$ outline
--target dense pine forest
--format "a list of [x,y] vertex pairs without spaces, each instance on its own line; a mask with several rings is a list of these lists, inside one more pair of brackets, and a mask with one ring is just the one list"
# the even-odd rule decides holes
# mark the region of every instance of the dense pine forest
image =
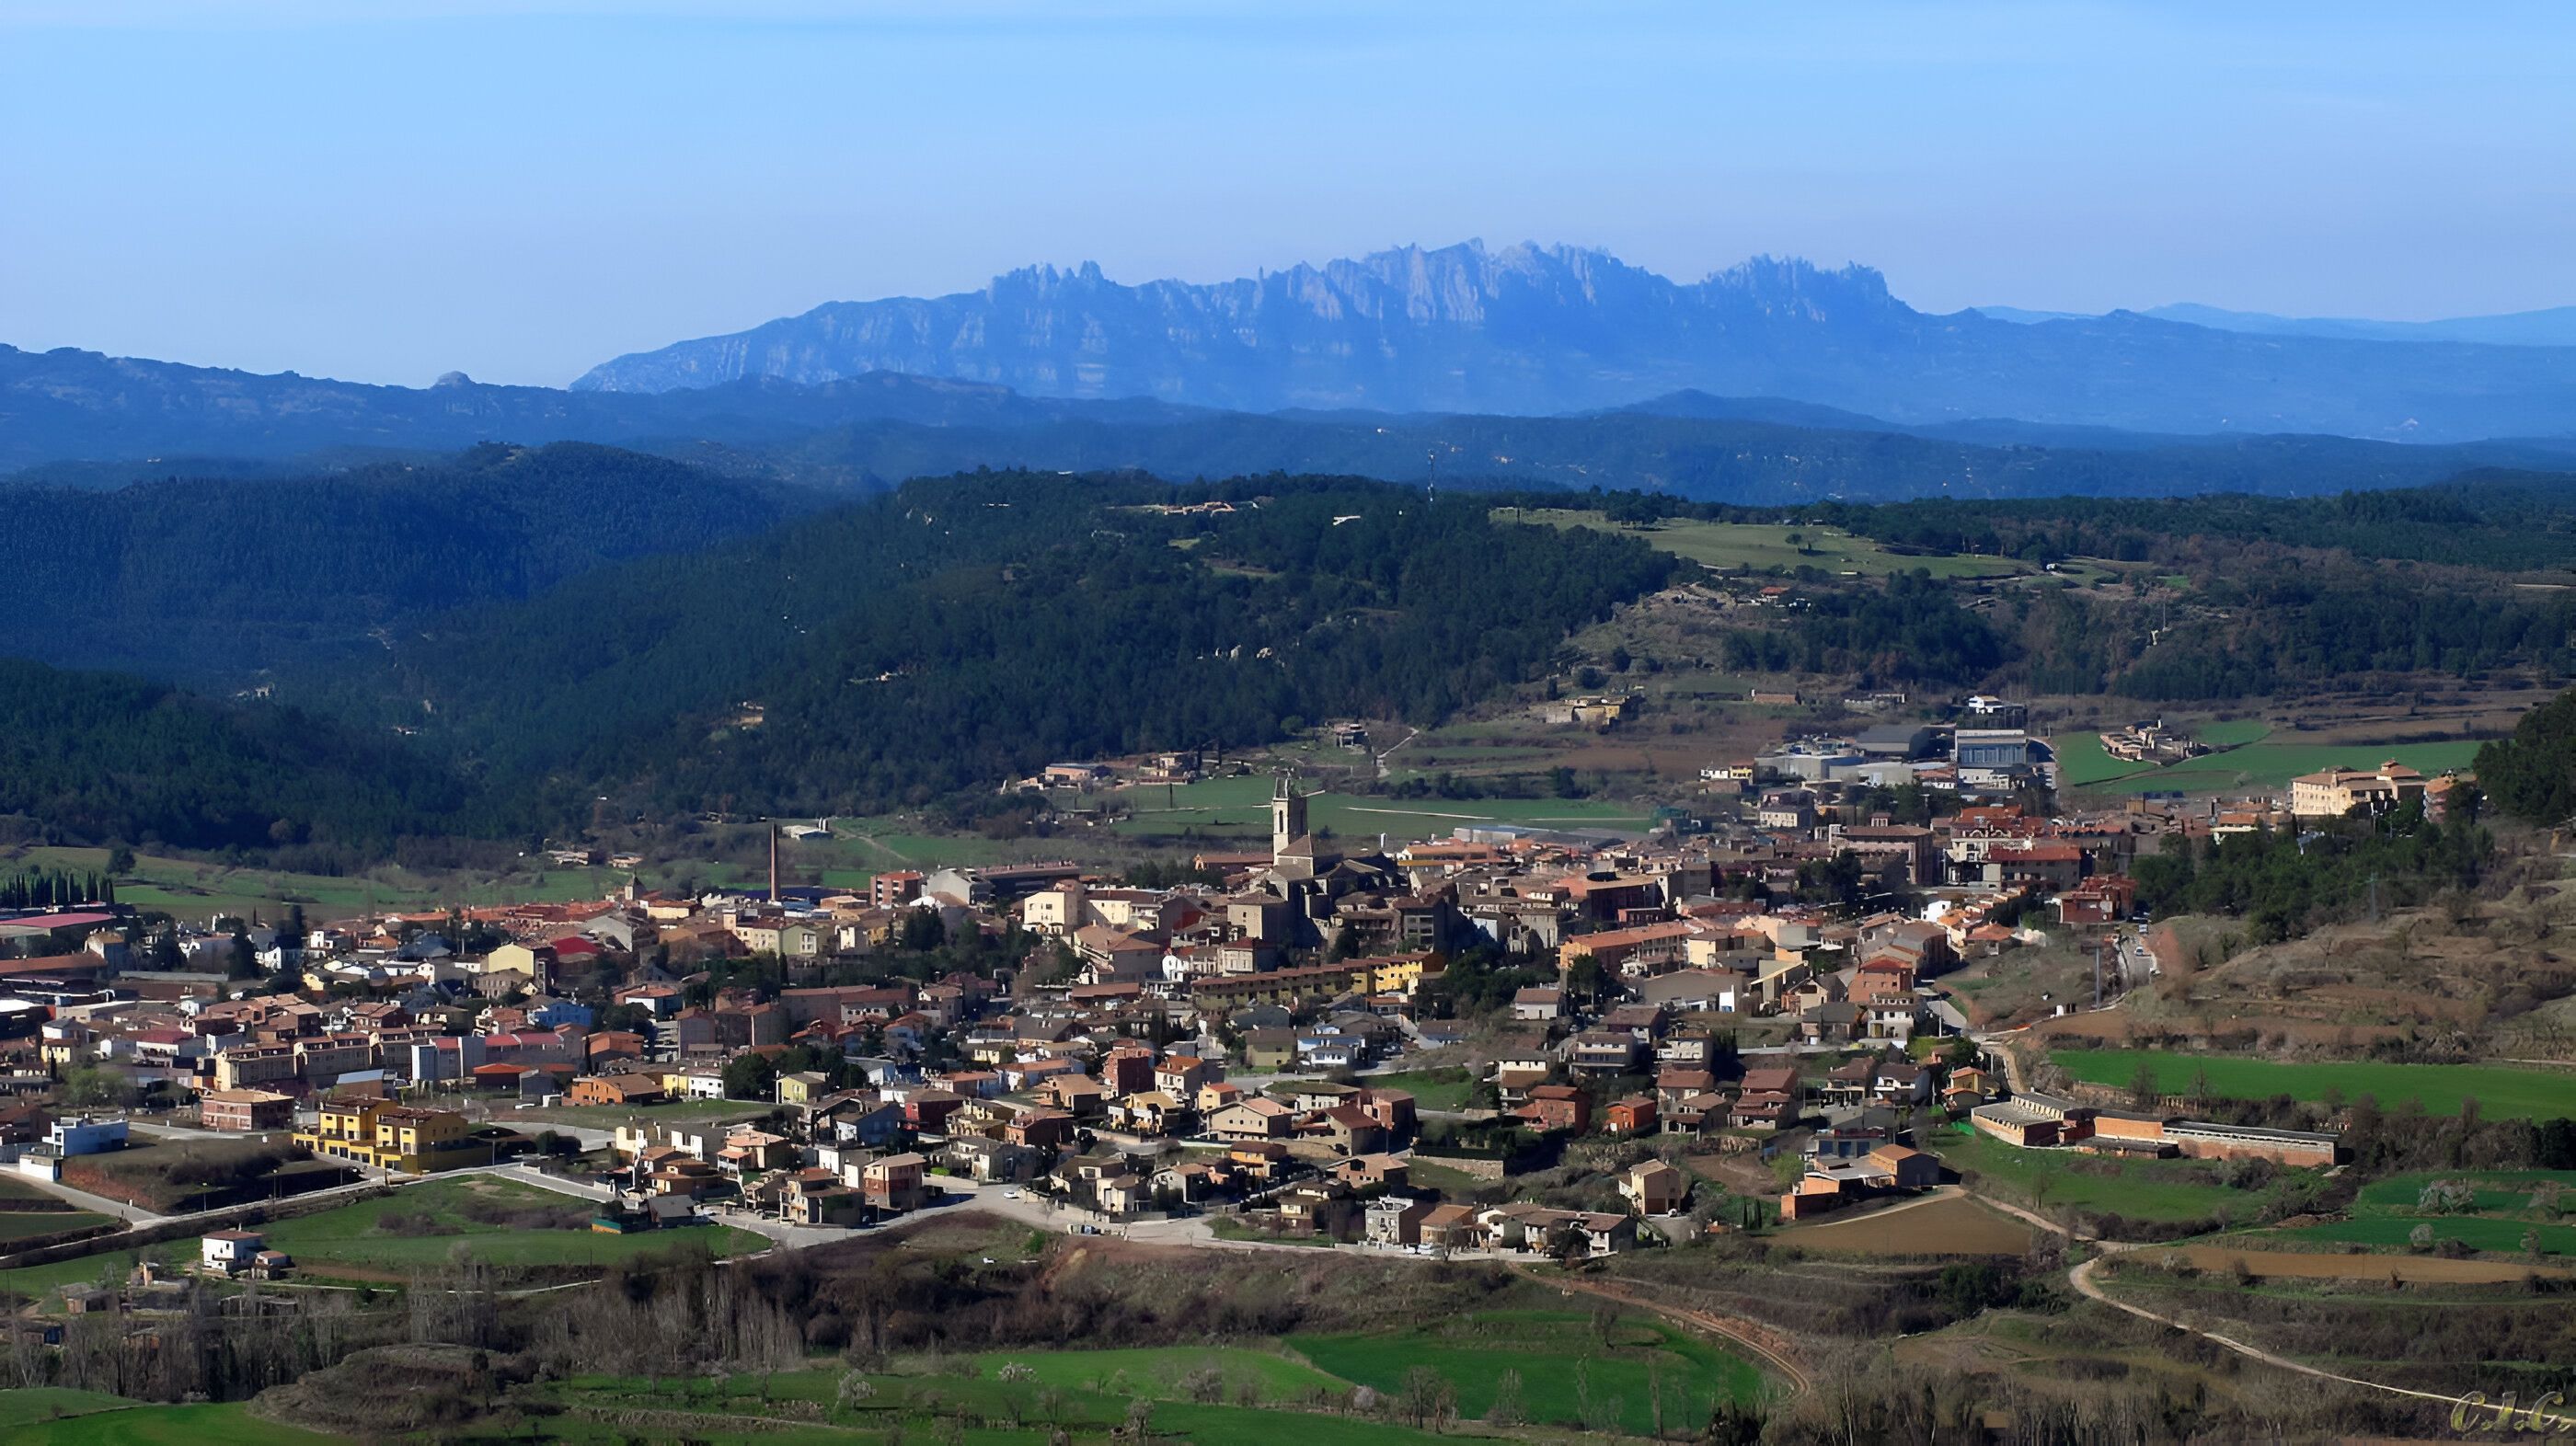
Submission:
[[205,682],[239,682],[240,675],[291,660],[342,660],[382,648],[382,628],[479,600],[525,598],[604,562],[699,548],[711,541],[758,532],[827,500],[809,491],[731,478],[661,459],[578,443],[536,449],[484,445],[432,466],[381,463],[339,473],[280,478],[170,478],[107,492],[38,486],[0,489],[0,509],[17,544],[11,606],[0,610],[0,653],[69,667],[116,668]]
[[[393,651],[394,695],[422,703],[425,730],[502,779],[561,773],[631,783],[654,806],[857,812],[982,787],[1064,756],[1273,741],[1305,719],[1353,715],[1435,720],[1545,671],[1567,633],[1668,580],[1681,564],[1630,539],[1494,525],[1484,504],[1363,481],[1272,478],[1182,492],[1153,482],[985,474],[932,481],[697,555],[604,568],[531,603],[460,613]],[[1234,499],[1231,516],[1169,516],[1149,506],[1212,496]]]
[[[1698,569],[1625,534],[1495,523],[1494,505],[1564,500],[1281,474],[1180,486],[1139,475],[977,471],[845,502],[611,449],[565,445],[532,450],[491,445],[432,465],[383,464],[323,477],[152,482],[116,492],[0,490],[27,540],[20,601],[0,623],[0,653],[102,664],[204,690],[18,663],[0,677],[0,810],[51,836],[211,848],[325,847],[363,852],[421,832],[516,838],[582,822],[603,795],[624,812],[852,813],[967,799],[1052,760],[1172,747],[1261,745],[1333,716],[1441,721],[1560,670],[1568,635]],[[2437,488],[2298,500],[2227,496],[2155,501],[1942,502],[1749,510],[1628,492],[1578,497],[1623,520],[1686,517],[1840,527],[1903,551],[1949,548],[2140,562],[2108,586],[2049,578],[2006,589],[1905,571],[1882,580],[1797,568],[1801,605],[1758,626],[1726,626],[1716,662],[1739,673],[1802,673],[1907,687],[2215,703],[2410,675],[2576,677],[2576,591],[2513,585],[2576,557],[2576,482],[2496,473]],[[2566,801],[2554,734],[2491,751],[2499,806],[2535,818]]]
[[390,734],[366,735],[290,707],[221,703],[133,677],[57,670],[31,662],[0,659],[0,815],[14,816],[23,831],[79,841],[115,840],[196,849],[257,849],[312,844],[363,854],[383,850],[399,833],[487,829],[499,826],[500,813],[482,811],[459,778]]

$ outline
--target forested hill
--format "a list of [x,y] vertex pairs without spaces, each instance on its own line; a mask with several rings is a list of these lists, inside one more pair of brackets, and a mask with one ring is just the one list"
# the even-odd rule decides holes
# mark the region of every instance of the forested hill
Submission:
[[208,849],[311,845],[329,855],[378,853],[399,835],[427,831],[489,832],[503,826],[498,816],[481,812],[471,790],[389,731],[367,736],[298,710],[262,703],[222,703],[130,677],[58,670],[25,661],[0,660],[0,814],[43,836]]
[[978,467],[1087,471],[1142,470],[1170,479],[1286,472],[1421,481],[1434,465],[1443,483],[1476,478],[1573,488],[1638,488],[1702,501],[1804,505],[1927,497],[2167,496],[2222,491],[2290,496],[2426,484],[2475,466],[2561,467],[2576,451],[2568,438],[2436,446],[2313,435],[2164,435],[1994,419],[1910,424],[1782,399],[1679,393],[1627,408],[1566,417],[1355,411],[1259,413],[1209,410],[1150,401],[1040,398],[989,385],[878,372],[809,386],[767,377],[664,393],[567,392],[451,381],[427,388],[372,387],[296,376],[260,376],[66,351],[32,354],[0,346],[0,469],[25,468],[30,479],[92,487],[165,474],[151,458],[196,457],[187,474],[274,478],[280,459],[303,457],[336,472],[355,456],[432,457],[488,438],[534,443],[573,439],[631,447],[732,472],[832,488],[872,489]]
[[[1484,503],[1363,481],[1271,478],[1180,490],[1152,482],[992,473],[915,482],[896,493],[697,554],[604,567],[524,603],[465,610],[397,643],[372,692],[494,780],[571,777],[635,789],[639,805],[848,813],[988,788],[1061,757],[1277,739],[1303,719],[1352,714],[1429,721],[1545,671],[1567,633],[1669,579],[1680,564],[1630,538],[1492,524]],[[1147,508],[1173,498],[1233,498],[1232,515],[1167,515]]]
[[0,489],[0,512],[14,541],[10,606],[0,610],[0,655],[231,684],[257,669],[382,652],[384,628],[467,603],[527,597],[607,561],[678,551],[761,531],[824,501],[809,492],[718,475],[654,457],[577,443],[535,449],[485,446],[432,466],[382,464],[336,475],[234,481],[178,478],[105,492],[36,488]]

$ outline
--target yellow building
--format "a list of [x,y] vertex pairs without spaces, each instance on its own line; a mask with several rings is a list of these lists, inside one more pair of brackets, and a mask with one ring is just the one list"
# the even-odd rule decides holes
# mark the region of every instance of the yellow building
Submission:
[[2291,780],[2291,812],[2300,820],[2342,818],[2360,810],[2376,816],[2422,798],[2427,782],[2418,771],[2390,759],[2373,771],[2337,766]]
[[1412,994],[1419,986],[1437,956],[1425,953],[1385,956],[1355,962],[1366,964],[1369,977],[1365,984],[1366,991],[1375,994]]
[[471,1140],[469,1124],[460,1112],[393,1104],[373,1098],[330,1098],[319,1106],[314,1127],[296,1133],[295,1141],[317,1156],[350,1161],[378,1169],[415,1174],[490,1162],[490,1149]]
[[316,1156],[371,1163],[376,1133],[376,1115],[387,1103],[377,1098],[334,1097],[325,1098],[318,1107],[316,1121],[310,1129],[298,1130],[293,1137],[296,1143]]

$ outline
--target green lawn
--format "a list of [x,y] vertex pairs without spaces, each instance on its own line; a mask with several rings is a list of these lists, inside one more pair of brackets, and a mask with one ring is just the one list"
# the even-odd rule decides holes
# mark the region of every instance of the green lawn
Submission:
[[1977,1173],[1981,1185],[2025,1205],[2040,1203],[2149,1221],[2194,1220],[2224,1211],[2251,1216],[2265,1197],[2218,1183],[2218,1166],[2200,1162],[2118,1160],[2069,1149],[2021,1149],[1991,1138],[1962,1123],[1935,1130],[1929,1146],[1952,1170]]
[[1473,1083],[1470,1073],[1461,1067],[1366,1075],[1361,1082],[1368,1087],[1397,1089],[1414,1094],[1417,1109],[1452,1111],[1463,1108]]
[[97,1410],[84,1415],[10,1425],[7,1438],[15,1446],[301,1446],[339,1439],[286,1427],[251,1416],[242,1402],[183,1406],[139,1405],[124,1409]]
[[2124,1087],[2134,1078],[2142,1060],[2153,1064],[2161,1090],[2169,1094],[2185,1094],[2203,1071],[2214,1094],[2231,1098],[2262,1099],[2284,1094],[2300,1100],[2323,1100],[2329,1090],[2340,1090],[2347,1100],[2373,1095],[2383,1110],[2393,1110],[2409,1099],[2420,1101],[2428,1114],[2453,1115],[2473,1096],[2487,1118],[2547,1118],[2576,1115],[2576,1071],[2493,1065],[2437,1065],[2360,1062],[2289,1063],[2155,1051],[2053,1050],[2050,1057],[2080,1081]]
[[1492,1408],[1504,1371],[1518,1372],[1525,1417],[1541,1424],[1580,1424],[1586,1397],[1596,1412],[1610,1412],[1624,1430],[1641,1434],[1653,1429],[1653,1392],[1663,1393],[1665,1424],[1704,1422],[1720,1397],[1751,1401],[1761,1393],[1761,1375],[1749,1362],[1696,1337],[1644,1318],[1620,1316],[1605,1344],[1590,1313],[1531,1311],[1477,1312],[1398,1333],[1290,1337],[1290,1344],[1321,1369],[1385,1392],[1400,1392],[1410,1371],[1428,1365],[1456,1387],[1462,1417],[1482,1417]]
[[[465,1210],[477,1201],[512,1209],[541,1209],[586,1219],[590,1207],[581,1200],[536,1187],[484,1177],[431,1181],[327,1212],[276,1223],[264,1228],[270,1245],[295,1257],[299,1274],[328,1277],[339,1271],[363,1270],[362,1280],[444,1263],[460,1245],[481,1262],[506,1266],[599,1265],[697,1242],[722,1257],[766,1249],[763,1237],[728,1227],[700,1227],[619,1235],[581,1229],[515,1229],[472,1219]],[[425,1214],[442,1233],[400,1235],[381,1228],[387,1218]]]

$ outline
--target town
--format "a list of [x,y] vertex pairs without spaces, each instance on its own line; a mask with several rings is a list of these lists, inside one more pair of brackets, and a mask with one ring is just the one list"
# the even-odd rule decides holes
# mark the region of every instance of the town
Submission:
[[[611,898],[338,920],[208,920],[141,940],[124,906],[27,909],[0,926],[29,955],[1,962],[12,1096],[0,1145],[23,1176],[152,1222],[156,1199],[111,1167],[129,1147],[199,1138],[283,1142],[293,1157],[188,1200],[220,1225],[288,1198],[494,1168],[596,1204],[592,1229],[620,1233],[722,1221],[860,1230],[964,1200],[1070,1230],[1191,1222],[1192,1237],[1307,1238],[1368,1248],[1585,1257],[1910,1197],[1951,1181],[1932,1133],[1945,1120],[2016,1147],[2332,1165],[2334,1137],[2136,1110],[2124,1091],[2026,1087],[2015,1052],[1989,1045],[1944,979],[2055,951],[2090,951],[2090,984],[2043,1013],[2100,1007],[2157,975],[2129,869],[2135,857],[2215,836],[2441,801],[2457,779],[2343,768],[2225,808],[2135,801],[2113,812],[2037,815],[2013,800],[2047,796],[2047,745],[2023,732],[2017,705],[1976,697],[1956,727],[1880,726],[1851,739],[1804,738],[1703,779],[1709,817],[1640,837],[1481,824],[1384,852],[1317,836],[1296,778],[1273,778],[1268,850],[1192,857],[1195,884],[1145,888],[1068,863],[884,871],[854,892],[779,884],[775,827],[769,887],[673,899],[630,884]],[[104,1224],[17,1245],[59,1259],[121,1244]],[[227,1272],[289,1264],[216,1229],[204,1257]],[[977,967],[933,972],[948,941],[972,941]],[[1109,764],[1055,770],[1112,787]],[[1901,788],[1924,822],[1890,817]]]

